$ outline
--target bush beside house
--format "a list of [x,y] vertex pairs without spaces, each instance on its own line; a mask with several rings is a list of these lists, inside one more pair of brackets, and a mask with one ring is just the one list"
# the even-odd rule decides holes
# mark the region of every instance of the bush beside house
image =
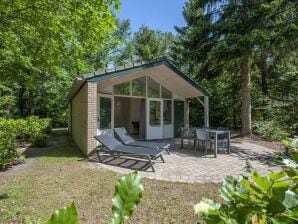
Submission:
[[45,146],[47,138],[47,133],[49,133],[51,129],[51,120],[47,118],[43,118],[41,119],[35,116],[32,116],[25,119],[10,119],[0,118],[0,169],[11,165],[14,160],[19,156],[17,150],[18,142],[23,141],[29,141],[32,145],[39,146]]

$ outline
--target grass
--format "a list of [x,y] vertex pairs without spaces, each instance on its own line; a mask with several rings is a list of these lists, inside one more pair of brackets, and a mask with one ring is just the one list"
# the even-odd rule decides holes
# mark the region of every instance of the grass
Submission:
[[[41,223],[49,218],[53,211],[74,201],[78,209],[80,223],[110,223],[111,217],[111,200],[113,196],[115,183],[121,175],[105,169],[99,168],[95,169],[85,165],[86,162],[77,148],[65,133],[55,133],[50,137],[50,146],[42,148],[33,148],[24,153],[28,158],[26,163],[31,163],[26,168],[13,171],[17,167],[5,172],[16,172],[12,175],[8,175],[4,178],[0,178],[0,196],[5,194],[5,197],[0,197],[0,223]],[[193,205],[199,201],[202,197],[215,198],[219,188],[219,184],[188,184],[151,180],[143,178],[145,191],[142,200],[133,216],[127,223],[195,223],[196,221],[193,211]]]

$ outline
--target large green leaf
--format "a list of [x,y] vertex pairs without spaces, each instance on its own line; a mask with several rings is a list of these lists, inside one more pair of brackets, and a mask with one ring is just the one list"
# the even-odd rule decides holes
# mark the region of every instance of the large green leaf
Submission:
[[286,176],[288,174],[286,172],[282,170],[282,171],[274,173],[275,172],[269,172],[268,175],[270,178],[270,179],[274,181],[275,180],[277,180]]
[[254,172],[251,176],[252,179],[255,183],[255,185],[264,191],[268,191],[270,187],[270,183],[266,177],[261,176],[258,172]]
[[114,224],[118,224],[122,223],[131,216],[142,197],[142,193],[144,189],[142,184],[142,180],[141,177],[136,173],[138,172],[133,172],[121,178],[120,178],[116,184],[114,196],[112,200],[113,204],[112,208],[113,216],[112,223]]
[[298,205],[298,197],[293,191],[287,190],[285,193],[285,197],[283,201],[283,203],[285,207],[290,209],[291,208],[296,208]]
[[221,197],[226,201],[228,202],[233,200],[233,194],[235,194],[236,187],[237,181],[231,176],[227,176],[223,181],[222,186],[220,192]]
[[250,192],[254,194],[258,197],[262,198],[263,196],[263,195],[259,188],[258,188],[250,183],[248,180],[244,179],[240,181],[240,183],[243,187],[247,188]]
[[48,224],[77,224],[78,222],[78,214],[75,206],[73,202],[71,205],[66,206],[63,208],[56,210],[49,220],[45,223]]

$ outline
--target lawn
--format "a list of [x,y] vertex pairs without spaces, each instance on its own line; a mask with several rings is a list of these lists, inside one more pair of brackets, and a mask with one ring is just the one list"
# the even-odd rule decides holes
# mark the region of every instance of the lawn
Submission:
[[[40,223],[49,218],[54,210],[75,201],[79,213],[80,223],[110,223],[111,217],[111,201],[114,190],[114,186],[117,180],[122,175],[100,168],[90,168],[84,164],[87,162],[83,157],[78,149],[67,135],[65,131],[60,130],[53,133],[50,138],[48,147],[40,148],[30,148],[25,152],[26,160],[26,164],[11,169],[0,174],[0,223]],[[128,223],[195,223],[196,220],[193,211],[193,205],[199,201],[202,197],[215,198],[220,185],[214,183],[204,184],[192,184],[176,183],[152,180],[143,178],[145,191],[142,199],[136,211]]]

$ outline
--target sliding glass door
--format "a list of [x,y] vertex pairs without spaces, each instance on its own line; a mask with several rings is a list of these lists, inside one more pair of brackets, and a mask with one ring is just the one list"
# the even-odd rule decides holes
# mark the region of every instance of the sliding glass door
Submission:
[[98,126],[100,130],[105,129],[109,129],[113,128],[113,98],[112,96],[108,96],[100,95],[99,98],[99,117],[98,122],[99,120],[99,124]]
[[162,112],[162,100],[160,99],[148,99],[147,102],[147,127],[146,138],[149,139],[161,139],[163,135],[162,120],[163,115]]

